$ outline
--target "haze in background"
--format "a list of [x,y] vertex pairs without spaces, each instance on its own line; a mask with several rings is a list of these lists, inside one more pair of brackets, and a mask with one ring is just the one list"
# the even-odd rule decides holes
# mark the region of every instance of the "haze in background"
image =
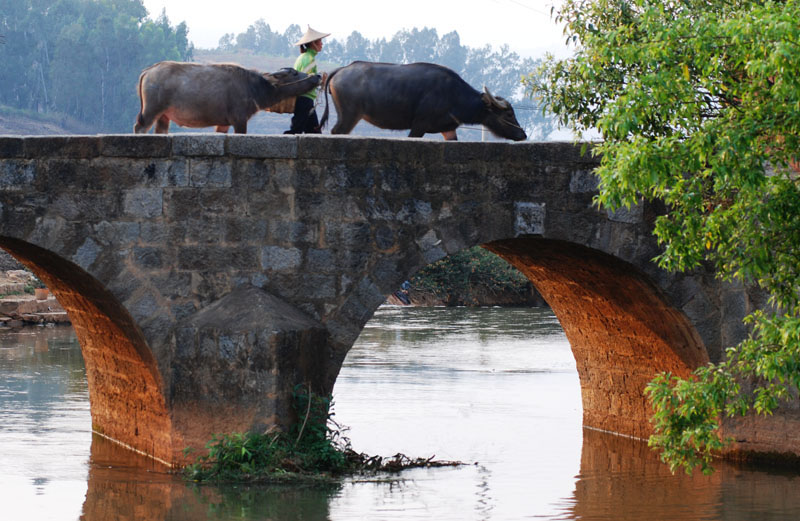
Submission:
[[189,39],[197,48],[216,48],[223,34],[243,32],[258,19],[263,19],[273,30],[283,32],[290,24],[299,24],[304,31],[308,25],[318,30],[332,33],[331,38],[344,39],[356,30],[368,39],[391,38],[398,30],[427,27],[435,28],[440,35],[455,31],[459,34],[462,44],[472,47],[507,45],[522,56],[541,57],[547,50],[557,56],[564,56],[569,52],[560,26],[556,25],[551,16],[551,8],[559,6],[563,0],[405,0],[401,2],[381,2],[358,0],[308,0],[301,2],[266,2],[262,0],[227,0],[222,3],[192,0],[142,0],[152,18],[159,16],[163,9],[173,25],[185,21],[189,29]]

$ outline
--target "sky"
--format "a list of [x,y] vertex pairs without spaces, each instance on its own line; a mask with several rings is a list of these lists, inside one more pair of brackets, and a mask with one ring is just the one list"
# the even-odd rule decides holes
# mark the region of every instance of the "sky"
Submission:
[[458,32],[463,46],[482,47],[488,44],[496,48],[506,43],[511,50],[523,56],[537,57],[548,51],[562,58],[568,52],[561,28],[554,23],[550,15],[551,7],[560,5],[562,0],[416,0],[403,0],[390,2],[355,0],[302,0],[298,1],[240,0],[209,1],[205,0],[142,0],[151,17],[156,19],[165,8],[167,17],[174,26],[185,21],[189,29],[189,39],[199,48],[215,48],[220,37],[227,33],[239,34],[261,17],[275,31],[282,32],[291,24],[298,24],[305,31],[308,25],[319,31],[332,33],[331,38],[344,39],[355,30],[369,39],[391,38],[398,30],[427,27],[436,29],[440,37],[454,30]]

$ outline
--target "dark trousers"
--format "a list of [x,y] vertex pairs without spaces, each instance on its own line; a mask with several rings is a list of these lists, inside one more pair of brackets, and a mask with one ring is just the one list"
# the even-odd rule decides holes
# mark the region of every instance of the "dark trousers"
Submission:
[[291,128],[284,134],[301,134],[305,133],[314,134],[322,133],[314,106],[314,100],[304,96],[299,96],[296,98],[294,114],[291,120]]

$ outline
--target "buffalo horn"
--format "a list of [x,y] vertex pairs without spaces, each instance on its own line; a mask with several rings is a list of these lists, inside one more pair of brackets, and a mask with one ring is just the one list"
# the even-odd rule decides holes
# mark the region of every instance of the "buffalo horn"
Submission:
[[491,104],[502,110],[508,109],[511,105],[505,100],[499,100],[494,97],[490,92],[486,86],[484,86],[484,93],[488,98]]

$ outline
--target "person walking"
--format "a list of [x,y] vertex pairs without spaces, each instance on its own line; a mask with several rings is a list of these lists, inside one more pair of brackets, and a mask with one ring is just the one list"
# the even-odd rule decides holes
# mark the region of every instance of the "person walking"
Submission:
[[[291,120],[291,128],[284,134],[321,133],[320,125],[315,108],[315,102],[317,94],[317,87],[297,97],[293,116]],[[309,27],[305,33],[294,45],[300,47],[300,55],[295,62],[294,67],[297,71],[309,74],[317,74],[316,56],[322,50],[323,44],[322,39],[331,33],[322,33]],[[323,74],[323,84],[328,74]]]

